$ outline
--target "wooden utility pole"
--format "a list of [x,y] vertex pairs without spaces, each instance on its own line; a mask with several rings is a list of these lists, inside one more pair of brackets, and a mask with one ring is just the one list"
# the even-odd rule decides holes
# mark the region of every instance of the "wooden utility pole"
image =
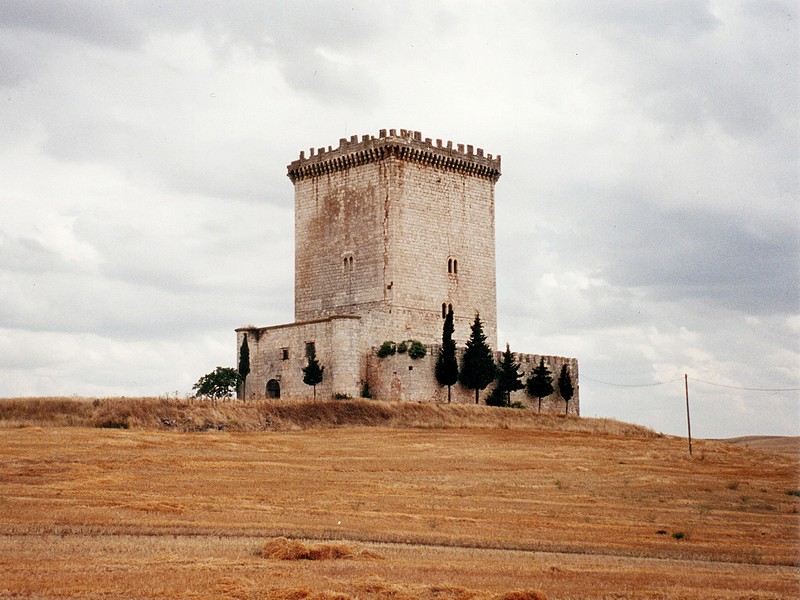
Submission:
[[692,457],[692,443],[691,428],[690,417],[689,402],[688,379],[688,374],[685,374],[685,391],[686,405],[687,425],[688,433],[689,453]]

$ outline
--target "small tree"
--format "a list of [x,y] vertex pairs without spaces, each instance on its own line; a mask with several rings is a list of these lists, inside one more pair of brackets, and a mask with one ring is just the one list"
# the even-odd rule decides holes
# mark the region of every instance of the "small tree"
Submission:
[[505,397],[504,392],[501,391],[497,385],[495,386],[485,400],[486,406],[503,407],[508,407],[509,405]]
[[238,394],[239,398],[244,398],[246,387],[246,378],[250,371],[250,358],[247,334],[245,334],[240,348],[239,357],[238,372],[240,376],[241,382],[238,388],[239,392]]
[[307,358],[308,362],[307,366],[302,368],[304,374],[303,381],[305,384],[313,387],[314,399],[316,399],[316,385],[322,382],[324,367],[320,366],[318,361],[316,358],[315,345],[309,345],[308,347]]
[[542,357],[538,366],[534,368],[530,377],[527,381],[527,391],[529,395],[538,398],[538,412],[541,413],[541,404],[542,398],[546,397],[553,393],[554,389],[552,383],[552,377],[551,373],[545,364]]
[[214,399],[230,398],[238,386],[241,379],[239,372],[235,369],[227,367],[217,367],[214,371],[201,377],[192,389],[197,397],[206,397]]
[[496,369],[490,346],[487,345],[483,327],[478,313],[471,327],[471,332],[462,361],[462,366],[459,378],[462,384],[469,389],[474,389],[476,404],[479,404],[479,392],[487,387],[495,378]]
[[514,362],[515,358],[514,353],[510,351],[509,345],[507,344],[506,350],[502,355],[501,361],[498,365],[496,379],[496,388],[502,400],[502,406],[510,406],[510,393],[524,388],[525,384],[521,381],[522,375],[519,371],[519,364]]
[[562,366],[558,380],[559,391],[566,404],[565,409],[565,415],[568,414],[568,405],[569,401],[573,396],[574,390],[569,371],[566,364],[562,365]]
[[456,346],[453,340],[454,326],[454,314],[451,306],[447,313],[443,326],[442,345],[435,368],[435,375],[438,382],[442,385],[448,387],[448,403],[451,403],[451,386],[457,382],[459,373],[456,355]]

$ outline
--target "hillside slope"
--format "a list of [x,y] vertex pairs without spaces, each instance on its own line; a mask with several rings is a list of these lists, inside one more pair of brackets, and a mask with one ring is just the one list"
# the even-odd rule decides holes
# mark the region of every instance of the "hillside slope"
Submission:
[[214,430],[225,431],[290,431],[325,428],[353,427],[432,428],[488,428],[548,430],[653,437],[659,435],[644,427],[613,420],[537,413],[532,410],[509,409],[463,404],[380,402],[362,399],[338,400],[268,400],[253,402],[165,399],[161,398],[115,398],[93,399],[69,398],[0,398],[0,427],[35,426],[78,426],[108,428],[162,430],[190,432]]

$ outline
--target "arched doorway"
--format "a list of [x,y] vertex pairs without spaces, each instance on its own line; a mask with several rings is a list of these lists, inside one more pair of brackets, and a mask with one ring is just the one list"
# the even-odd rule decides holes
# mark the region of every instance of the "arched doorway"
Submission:
[[266,388],[267,396],[269,398],[280,398],[280,384],[276,379],[272,379],[268,381]]

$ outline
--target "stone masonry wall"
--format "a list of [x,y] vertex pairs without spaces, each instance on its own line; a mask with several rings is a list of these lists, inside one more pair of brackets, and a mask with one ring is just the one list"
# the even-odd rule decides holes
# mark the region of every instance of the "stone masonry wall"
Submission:
[[384,199],[386,192],[386,169],[384,164],[372,163],[332,172],[295,182],[295,319],[301,321],[337,314],[361,314],[381,307],[386,302],[384,224]]
[[476,312],[480,312],[489,343],[496,344],[496,298],[494,216],[494,185],[500,174],[500,160],[468,146],[422,139],[420,132],[383,130],[379,137],[342,139],[338,148],[311,150],[308,159],[304,153],[287,168],[295,187],[295,318],[300,321],[338,314],[369,316],[364,338],[371,347],[386,339],[411,338],[434,344],[441,334],[442,306],[452,305],[455,313],[455,340],[465,343]]
[[361,326],[360,319],[356,317],[334,317],[279,326],[260,328],[251,327],[237,329],[237,362],[243,339],[247,334],[251,369],[246,381],[244,400],[267,397],[267,383],[274,379],[279,383],[282,398],[305,398],[313,396],[313,389],[304,383],[302,368],[307,365],[306,346],[308,342],[314,342],[317,360],[324,369],[322,382],[317,387],[316,393],[318,398],[331,398],[336,392],[354,397],[360,394],[365,371],[365,355],[359,349]]
[[392,304],[395,309],[406,313],[406,337],[416,338],[426,343],[434,343],[441,338],[442,305],[453,305],[455,320],[454,339],[460,343],[466,343],[475,314],[479,312],[489,344],[495,346],[497,338],[494,218],[494,184],[492,180],[431,165],[397,160],[394,165],[397,174],[394,179],[389,228],[391,267],[393,286]]
[[[407,354],[396,354],[382,358],[378,357],[374,347],[367,358],[367,379],[371,396],[378,401],[447,402],[447,388],[436,381],[435,366],[440,346],[430,345],[425,357],[413,360]],[[563,364],[567,364],[575,388],[574,395],[568,404],[569,414],[580,415],[579,371],[577,359],[564,357],[527,354],[515,354],[524,383],[542,357],[552,374],[555,391],[552,395],[542,400],[542,412],[563,414],[567,405],[558,391],[557,381]],[[457,383],[451,387],[451,403],[474,403],[475,392]],[[527,407],[538,409],[538,399],[530,397],[524,389],[511,393],[511,402],[522,402]],[[491,384],[479,393],[480,403],[484,404],[495,384]],[[495,352],[495,361],[500,362],[502,353]],[[463,353],[463,347],[458,352],[459,364]]]

